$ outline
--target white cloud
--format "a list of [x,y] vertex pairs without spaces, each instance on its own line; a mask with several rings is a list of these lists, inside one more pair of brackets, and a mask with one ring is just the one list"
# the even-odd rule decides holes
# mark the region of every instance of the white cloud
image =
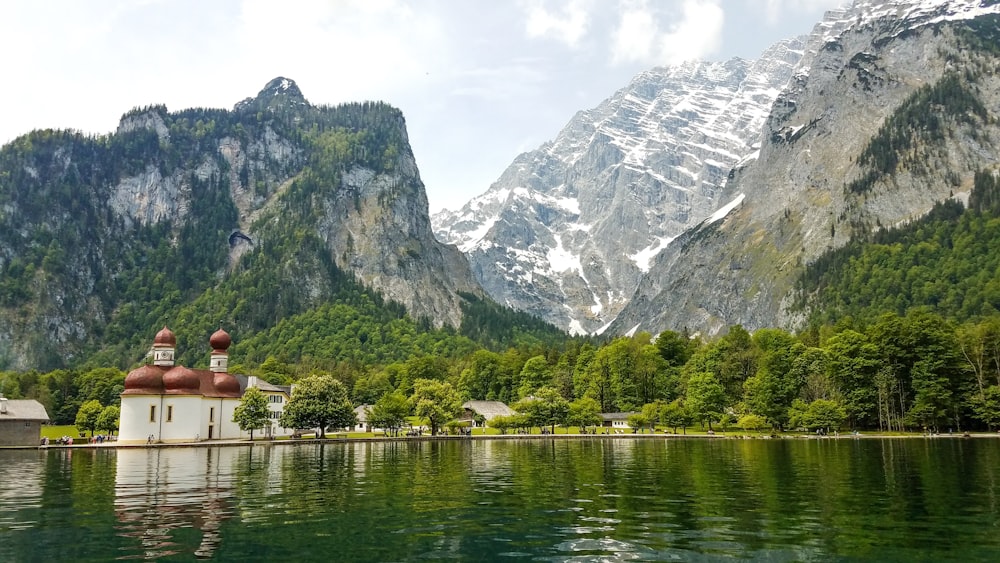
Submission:
[[584,0],[573,0],[569,2],[559,3],[554,6],[552,2],[547,3],[540,0],[522,3],[522,8],[526,13],[526,20],[525,25],[528,36],[534,38],[542,37],[554,39],[563,43],[570,47],[576,47],[587,31],[590,19],[591,2]]
[[417,88],[426,83],[428,76],[436,76],[449,68],[447,36],[435,14],[415,10],[410,4],[395,0],[377,0],[328,2],[318,0],[277,3],[266,0],[244,0],[240,15],[239,48],[244,68],[259,82],[281,75],[306,82],[301,76],[309,76],[309,84],[300,84],[306,97],[327,100],[385,99],[391,103],[392,97],[403,89]]
[[612,63],[617,64],[640,63],[653,65],[676,64],[686,60],[705,58],[719,50],[725,14],[717,0],[684,0],[681,4],[679,13],[664,12],[662,3],[651,3],[647,0],[635,0],[624,5],[617,27],[612,34]]
[[782,17],[790,12],[803,13],[814,13],[817,9],[828,10],[850,3],[849,0],[751,0],[751,4],[765,15],[766,22],[772,26],[778,24],[782,19]]

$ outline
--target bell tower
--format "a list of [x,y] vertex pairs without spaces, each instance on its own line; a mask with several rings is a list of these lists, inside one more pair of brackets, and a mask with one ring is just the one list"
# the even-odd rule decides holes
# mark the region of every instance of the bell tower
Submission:
[[164,367],[170,367],[174,365],[175,357],[176,339],[174,333],[165,326],[155,335],[152,351],[154,365]]

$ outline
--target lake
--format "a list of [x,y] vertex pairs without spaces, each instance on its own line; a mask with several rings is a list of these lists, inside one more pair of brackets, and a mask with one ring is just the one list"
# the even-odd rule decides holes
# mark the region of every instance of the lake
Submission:
[[172,559],[369,561],[650,560],[712,561],[720,559],[775,561],[1000,561],[1000,440],[987,438],[825,439],[760,440],[593,437],[589,438],[370,442],[222,447],[0,451],[0,561]]

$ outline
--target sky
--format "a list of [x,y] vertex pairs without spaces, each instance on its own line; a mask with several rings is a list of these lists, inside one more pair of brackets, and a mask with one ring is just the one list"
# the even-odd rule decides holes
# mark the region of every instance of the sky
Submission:
[[432,212],[457,208],[488,189],[517,155],[552,140],[577,111],[594,108],[642,71],[690,59],[725,60],[734,57],[754,59],[774,42],[810,32],[826,10],[844,4],[844,0],[306,0],[285,1],[261,0],[19,0],[0,3],[0,47],[6,84],[0,95],[0,145],[37,128],[73,129],[94,134],[113,133],[122,114],[132,108],[163,103],[172,111],[193,107],[232,108],[239,100],[254,96],[277,75],[293,79],[312,105],[379,99],[401,109]]

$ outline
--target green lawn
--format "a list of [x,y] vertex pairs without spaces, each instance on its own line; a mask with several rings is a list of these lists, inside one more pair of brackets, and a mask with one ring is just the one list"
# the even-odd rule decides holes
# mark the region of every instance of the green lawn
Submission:
[[[74,425],[43,425],[41,428],[41,437],[48,437],[51,441],[59,438],[63,436],[67,436],[72,437],[75,441],[80,439],[80,433]],[[85,434],[89,437],[90,433],[88,432]]]

